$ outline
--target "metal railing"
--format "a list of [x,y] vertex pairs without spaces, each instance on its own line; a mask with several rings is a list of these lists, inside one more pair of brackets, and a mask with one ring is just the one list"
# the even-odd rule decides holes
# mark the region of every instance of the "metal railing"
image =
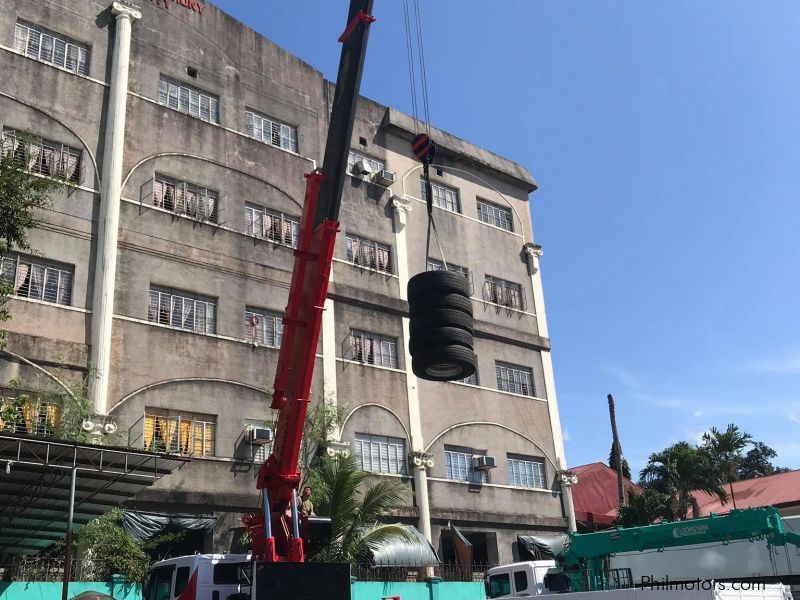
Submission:
[[[37,582],[61,582],[64,578],[64,566],[65,562],[63,558],[47,557],[23,557],[10,565],[0,566],[0,581]],[[105,577],[107,569],[103,561],[94,559],[72,559],[70,563],[70,581],[100,581]]]
[[353,564],[351,568],[351,575],[360,581],[418,582],[424,580],[432,575],[444,581],[483,582],[486,571],[494,565],[482,565],[474,564],[468,567],[454,564],[442,564],[432,567],[411,566],[400,564],[389,566],[380,566],[369,564]]

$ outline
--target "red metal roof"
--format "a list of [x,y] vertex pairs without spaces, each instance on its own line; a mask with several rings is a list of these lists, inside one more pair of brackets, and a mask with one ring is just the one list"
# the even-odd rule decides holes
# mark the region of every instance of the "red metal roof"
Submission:
[[[618,500],[617,475],[615,471],[602,462],[597,462],[570,468],[578,477],[578,482],[572,489],[573,502],[577,520],[602,525],[613,525],[617,514]],[[641,493],[639,486],[624,478],[623,485],[627,495],[627,490],[632,488]]]
[[[787,472],[759,478],[738,481],[733,483],[733,491],[737,509],[766,506],[785,507],[789,506],[800,505],[800,469]],[[701,492],[692,492],[700,507],[700,515],[707,515],[711,513],[725,513],[733,509],[733,502],[729,499],[727,503],[723,504],[714,496]],[[730,488],[726,486],[730,494]]]

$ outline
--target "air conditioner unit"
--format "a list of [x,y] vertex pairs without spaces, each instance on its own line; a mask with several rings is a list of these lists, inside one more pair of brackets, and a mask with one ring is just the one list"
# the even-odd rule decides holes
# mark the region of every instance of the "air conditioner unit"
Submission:
[[476,470],[488,470],[496,467],[495,458],[490,456],[473,456],[473,468]]
[[396,176],[395,172],[385,169],[384,169],[377,172],[374,176],[374,181],[382,185],[387,186],[394,184],[396,181]]
[[271,443],[273,439],[273,433],[271,429],[259,427],[250,427],[248,434],[248,442],[252,445],[262,445]]
[[361,159],[357,159],[354,163],[352,170],[353,174],[359,176],[370,176],[373,171],[371,166],[368,161]]

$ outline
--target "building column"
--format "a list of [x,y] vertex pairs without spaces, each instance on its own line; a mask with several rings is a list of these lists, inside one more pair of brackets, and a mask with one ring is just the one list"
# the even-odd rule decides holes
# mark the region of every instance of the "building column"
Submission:
[[111,11],[115,18],[116,28],[107,114],[101,188],[101,195],[92,309],[90,366],[97,371],[90,381],[90,396],[95,414],[105,414],[109,384],[111,346],[121,189],[130,57],[132,23],[142,17],[141,12],[126,3],[116,1],[112,4]]
[[[412,361],[407,341],[410,336],[410,319],[404,316],[402,320],[404,359],[405,363],[411,449],[409,453],[414,472],[416,504],[419,510],[419,528],[428,541],[432,543],[426,469],[433,466],[433,459],[424,453],[424,442],[422,434],[420,408],[417,378],[411,368]],[[394,222],[396,250],[400,295],[401,300],[407,300],[407,287],[409,276],[406,227],[408,214],[412,208],[412,200],[393,195],[391,201],[394,212]]]
[[[543,370],[543,375],[549,415],[553,438],[557,467],[561,473],[568,470],[556,393],[552,357],[549,350],[542,350],[541,355]],[[531,279],[533,298],[539,336],[549,338],[544,299],[543,289],[539,267],[539,259],[542,254],[541,247],[532,243],[528,243],[523,246],[523,250],[527,259]],[[562,484],[561,489],[564,511],[569,523],[569,531],[576,531],[575,517],[570,484]]]

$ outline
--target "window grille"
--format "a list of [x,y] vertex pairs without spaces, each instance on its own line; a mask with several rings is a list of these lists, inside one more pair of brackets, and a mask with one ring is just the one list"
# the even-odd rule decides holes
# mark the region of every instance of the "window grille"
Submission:
[[294,152],[298,152],[298,140],[297,127],[287,124],[261,114],[249,110],[245,112],[245,134],[248,136],[267,144],[280,148]]
[[534,396],[535,392],[533,384],[531,369],[526,367],[498,362],[496,366],[497,389],[528,396]]
[[[437,183],[431,182],[433,201],[433,205],[452,212],[461,213],[460,195],[457,189]],[[427,202],[427,197],[424,178],[421,178],[421,198]]]
[[[468,280],[470,295],[474,293],[474,286],[472,273],[467,268],[448,262],[447,265],[447,270],[451,272],[462,274]],[[444,270],[444,262],[431,258],[427,258],[427,271],[437,271]]]
[[245,339],[249,342],[268,347],[279,348],[282,342],[283,330],[283,317],[280,313],[253,308],[247,308],[245,312]]
[[373,269],[388,274],[392,274],[392,269],[391,250],[390,246],[371,240],[359,237],[351,234],[346,236],[347,260],[352,264]]
[[470,385],[474,385],[477,386],[478,382],[477,371],[473,373],[473,374],[466,378],[458,380],[458,382]]
[[517,310],[525,310],[525,303],[521,285],[492,276],[486,275],[483,292],[483,299],[489,302]]
[[70,306],[73,280],[73,272],[71,267],[27,256],[17,255],[5,255],[0,258],[0,275],[12,284],[14,296],[29,298]]
[[347,174],[354,174],[353,169],[355,164],[359,159],[370,165],[372,173],[378,173],[385,169],[385,163],[381,161],[351,150],[348,155],[347,170]]
[[144,424],[143,446],[145,450],[157,452],[175,453],[186,456],[214,456],[215,450],[215,433],[216,423],[214,417],[203,417],[189,413],[178,415],[169,415],[161,414],[155,409],[145,409]]
[[213,124],[219,124],[220,106],[218,98],[208,93],[182,83],[175,82],[162,76],[159,82],[159,104]]
[[279,212],[248,204],[245,207],[245,227],[247,235],[268,240],[295,248],[299,246],[299,237],[300,223],[299,219],[291,217]]
[[2,151],[4,155],[12,155],[20,168],[30,172],[42,175],[62,178],[70,182],[75,183],[79,182],[81,151],[66,145],[33,136],[24,135],[24,139],[19,131],[12,129],[4,129],[2,135]]
[[14,48],[18,52],[29,57],[43,62],[61,67],[81,75],[88,76],[89,74],[91,53],[88,47],[68,37],[28,24],[17,22],[15,28]]
[[362,470],[377,473],[406,474],[405,446],[404,439],[360,433],[356,433],[355,437],[354,452],[360,463]]
[[497,205],[481,199],[477,199],[477,207],[478,219],[482,222],[492,225],[505,230],[513,232],[513,224],[512,213],[510,209]]
[[148,320],[151,322],[201,333],[216,333],[216,303],[212,300],[204,297],[196,296],[188,292],[183,292],[153,287],[151,286],[149,295]]
[[445,471],[447,479],[459,481],[465,481],[473,483],[488,483],[488,475],[486,471],[481,471],[473,469],[473,456],[484,456],[486,452],[480,452],[471,448],[445,445]]
[[195,220],[214,223],[218,223],[219,201],[219,192],[184,181],[173,179],[156,173],[154,184],[153,204],[176,214],[187,216]]
[[353,359],[364,363],[369,364],[393,368],[399,368],[397,348],[397,339],[357,330],[351,330],[351,349]]
[[0,432],[41,436],[54,436],[61,417],[61,407],[59,403],[46,401],[39,398],[33,393],[11,388],[0,388]]
[[546,485],[544,460],[540,458],[522,455],[512,454],[507,454],[508,478],[509,485],[533,488],[545,489]]

